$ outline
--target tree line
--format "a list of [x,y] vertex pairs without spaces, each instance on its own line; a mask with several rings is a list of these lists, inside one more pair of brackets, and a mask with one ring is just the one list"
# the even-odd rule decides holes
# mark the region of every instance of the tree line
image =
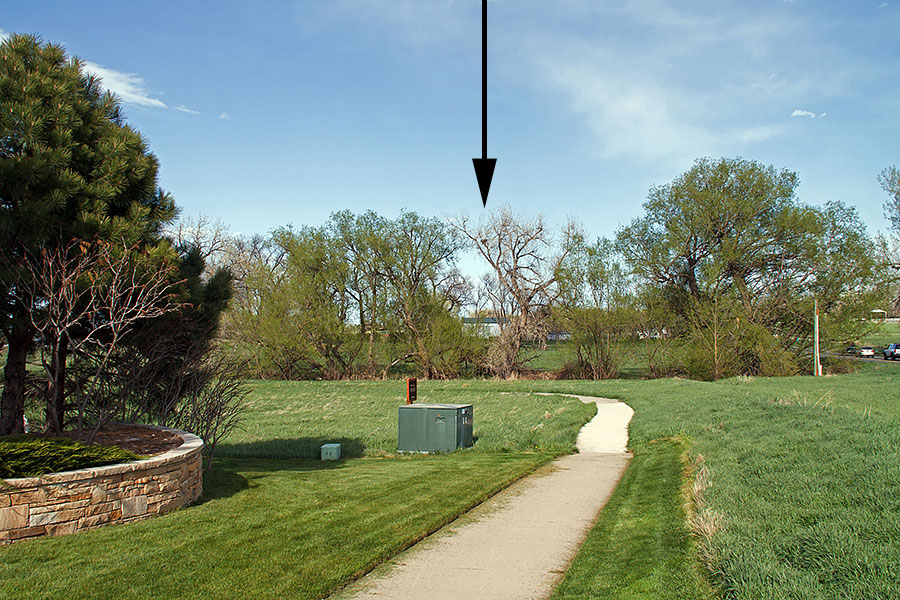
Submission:
[[[639,357],[650,376],[681,375],[711,380],[735,375],[786,375],[811,370],[815,302],[820,307],[822,343],[856,340],[872,327],[866,318],[871,308],[889,304],[893,296],[891,264],[881,245],[870,239],[855,209],[835,201],[813,207],[796,198],[797,174],[740,158],[702,159],[671,183],[652,188],[644,205],[644,215],[619,228],[613,239],[590,240],[574,221],[555,231],[540,217],[519,216],[505,206],[474,221],[468,218],[425,218],[407,210],[392,220],[371,211],[358,215],[345,211],[334,213],[322,227],[282,228],[265,237],[232,241],[221,257],[236,276],[234,302],[225,317],[221,340],[249,378],[372,378],[408,373],[424,377],[496,376],[502,378],[533,375],[529,362],[551,337],[564,338],[567,363],[557,376],[601,379],[619,376],[623,362]],[[463,276],[456,265],[465,250],[481,258],[486,274],[475,282]],[[497,335],[487,336],[484,325],[489,319]]]

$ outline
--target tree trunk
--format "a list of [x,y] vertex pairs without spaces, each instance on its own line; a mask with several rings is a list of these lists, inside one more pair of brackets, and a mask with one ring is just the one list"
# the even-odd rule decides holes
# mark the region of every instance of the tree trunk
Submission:
[[49,395],[46,410],[46,420],[53,433],[57,434],[61,433],[65,425],[65,391],[68,338],[64,333],[55,345],[55,349],[51,358],[51,377]]
[[17,331],[13,324],[14,331],[8,339],[8,348],[7,360],[4,370],[4,385],[0,402],[0,436],[23,433],[24,429],[23,419],[24,415],[24,397],[27,355],[29,350],[30,332],[27,328],[23,331]]
[[375,350],[375,333],[377,302],[377,289],[373,286],[371,297],[368,348],[368,369],[370,376],[374,377],[376,370],[374,348]]

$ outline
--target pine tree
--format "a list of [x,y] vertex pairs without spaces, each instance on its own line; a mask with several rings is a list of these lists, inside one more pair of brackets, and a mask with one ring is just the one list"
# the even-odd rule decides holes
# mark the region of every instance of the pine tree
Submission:
[[[172,253],[165,242],[160,243],[162,226],[177,215],[172,198],[157,187],[158,162],[139,133],[126,124],[116,97],[102,91],[98,78],[85,72],[78,58],[68,58],[63,48],[28,35],[11,35],[0,46],[0,327],[6,338],[8,352],[0,408],[0,436],[22,431],[26,358],[36,335],[28,320],[21,290],[27,289],[26,273],[21,267],[25,257],[45,249],[68,245],[73,239],[99,239],[140,246],[159,254]],[[54,410],[61,410],[65,372],[65,351],[57,370],[58,404]]]

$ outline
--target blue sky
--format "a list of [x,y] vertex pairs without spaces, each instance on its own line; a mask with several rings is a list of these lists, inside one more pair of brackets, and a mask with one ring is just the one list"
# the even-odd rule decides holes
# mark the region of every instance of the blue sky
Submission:
[[[202,213],[243,234],[264,233],[283,224],[321,224],[332,211],[373,209],[392,218],[403,207],[427,215],[483,214],[471,160],[480,154],[480,0],[316,0],[244,2],[3,0],[0,33],[35,33],[84,59],[123,100],[128,121],[142,132],[161,161],[160,182],[187,215]],[[834,199],[856,206],[873,233],[886,228],[876,173],[900,159],[900,1],[840,0],[681,1],[651,0],[492,0],[489,5],[489,156],[499,158],[487,209],[505,203],[530,216],[542,211],[553,225],[575,216],[591,237],[609,234],[639,215],[650,186],[669,182],[701,156],[739,156],[799,172],[799,199],[815,205]]]

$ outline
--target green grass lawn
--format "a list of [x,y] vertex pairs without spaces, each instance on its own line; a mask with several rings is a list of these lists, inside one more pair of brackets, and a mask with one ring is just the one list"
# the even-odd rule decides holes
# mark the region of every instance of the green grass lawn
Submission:
[[687,525],[682,491],[684,487],[684,456],[687,451],[687,442],[683,439],[669,439],[646,445],[637,453],[612,497],[601,513],[596,524],[551,600],[572,600],[625,598],[637,600],[656,599],[685,600],[703,600],[711,598],[711,592],[695,558],[695,550]]
[[[253,381],[250,399],[251,407],[242,431],[238,431],[217,447],[216,455],[237,458],[317,458],[322,442],[342,442],[342,455],[349,458],[396,455],[398,406],[405,403],[405,385],[403,381],[314,382]],[[595,408],[570,399],[538,397],[529,394],[514,382],[466,381],[420,381],[417,401],[431,403],[473,403],[475,445],[473,451],[477,453],[536,451],[553,454],[574,452],[574,433],[595,414]]]
[[327,465],[318,461],[222,459],[205,479],[206,491],[201,504],[138,523],[114,526],[58,538],[47,538],[0,548],[0,598],[250,598],[257,599],[320,598],[421,538],[463,512],[512,479],[518,478],[546,460],[543,455],[458,453],[451,456],[353,460]]
[[[778,599],[895,598],[900,584],[900,404],[895,397],[900,372],[895,365],[878,363],[853,374],[832,377],[740,378],[711,383],[682,380],[420,382],[422,401],[474,403],[476,448],[444,456],[395,457],[396,411],[403,398],[402,382],[255,382],[247,428],[221,445],[201,504],[144,522],[0,548],[0,597],[69,598],[74,588],[84,597],[320,598],[422,537],[503,486],[572,447],[575,432],[593,413],[593,407],[557,396],[534,396],[534,390],[622,398],[636,410],[630,429],[633,462],[556,593],[556,600],[706,598]],[[343,441],[351,459],[332,464],[311,460],[321,441]],[[689,468],[702,475],[706,485],[690,487]]]
[[[306,599],[321,598],[442,526],[511,482],[533,471],[558,453],[571,451],[578,429],[595,414],[595,407],[569,398],[530,395],[519,391],[516,385],[472,382],[421,383],[420,399],[429,401],[474,403],[476,448],[442,456],[396,457],[396,413],[403,396],[402,382],[352,383],[306,382],[254,382],[247,428],[220,446],[211,471],[204,477],[204,495],[198,505],[137,523],[109,527],[59,538],[47,538],[0,547],[0,598],[289,598]],[[351,459],[325,463],[315,460],[320,440],[344,442]]]
[[[690,585],[690,577],[669,577],[652,571],[635,583],[626,572],[644,572],[646,561],[636,561],[621,575],[620,557],[659,554],[658,566],[674,559],[689,573],[690,555],[705,555],[708,578],[719,597],[748,599],[823,598],[883,599],[896,597],[900,584],[900,404],[895,397],[900,373],[890,364],[862,373],[825,378],[737,379],[711,383],[677,380],[637,382],[559,382],[553,387],[625,399],[636,411],[630,430],[635,458],[626,479],[613,495],[609,514],[602,516],[589,540],[609,547],[606,553],[591,552],[587,545],[559,590],[559,598],[592,598],[590,589],[604,589],[603,598],[653,598],[704,597]],[[703,492],[699,522],[708,536],[694,538],[697,548],[686,551],[677,537],[666,542],[664,533],[672,534],[672,526],[662,528],[643,503],[655,490],[645,480],[669,487],[669,502],[676,492],[651,467],[659,441],[677,437],[689,440],[691,454],[709,470],[709,485]],[[635,528],[641,535],[611,536],[610,519],[618,529]],[[674,523],[685,521],[683,509],[674,507],[681,515]],[[622,583],[610,586],[609,577]],[[671,581],[687,582],[681,587]]]

